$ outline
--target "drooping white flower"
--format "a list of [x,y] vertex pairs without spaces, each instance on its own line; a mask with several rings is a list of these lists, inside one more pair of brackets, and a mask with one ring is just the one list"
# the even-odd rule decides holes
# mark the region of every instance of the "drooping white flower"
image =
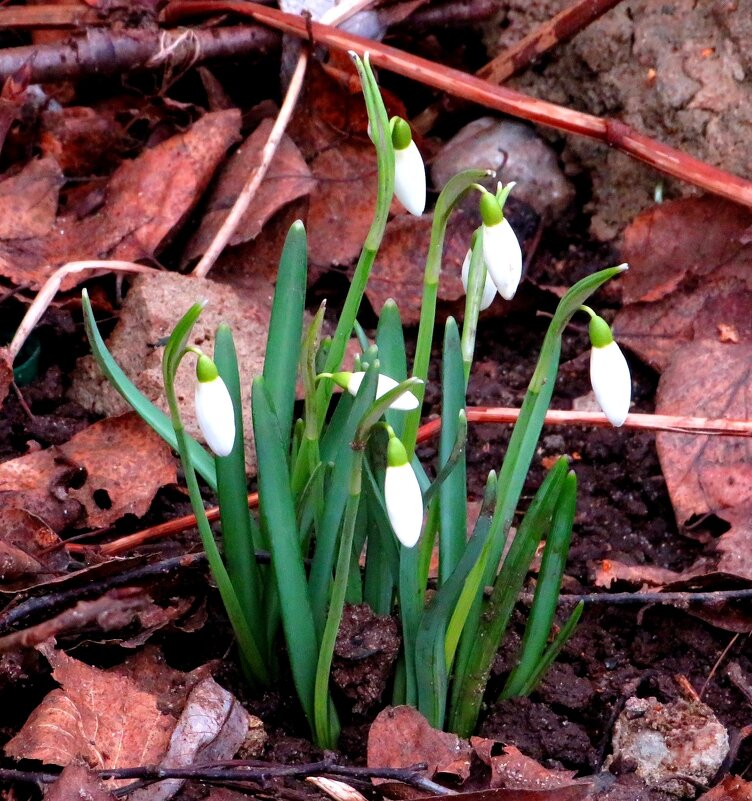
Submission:
[[416,475],[408,460],[407,454],[403,444],[396,436],[390,436],[387,451],[387,464],[385,475],[384,496],[387,513],[394,533],[403,546],[411,548],[418,542],[423,524],[423,506],[422,495]]
[[198,360],[196,369],[197,383],[195,394],[195,408],[197,421],[206,442],[212,451],[218,456],[227,456],[232,450],[235,439],[235,418],[232,400],[225,384],[219,375],[215,363],[207,356],[202,354]]
[[[488,272],[484,265],[485,279],[484,286],[479,308],[480,311],[487,309],[492,303],[497,293],[497,289]],[[468,250],[463,263],[461,273],[461,280],[466,294],[468,292],[469,272],[472,253],[472,248]]]
[[[352,395],[356,395],[365,376],[365,372],[361,371],[354,372],[340,372],[332,374],[331,378],[341,387]],[[406,391],[389,406],[393,409],[407,411],[417,408],[419,404],[418,398],[410,391]],[[379,374],[377,382],[376,399],[380,398],[393,389],[398,386],[398,382],[386,375]]]
[[593,391],[600,407],[613,426],[618,427],[624,423],[629,411],[631,399],[631,377],[629,367],[621,350],[614,340],[608,323],[600,317],[594,316],[590,320],[589,332],[592,346],[590,361],[590,374]]
[[426,174],[422,158],[412,138],[409,124],[401,118],[395,116],[392,127],[392,142],[394,147],[395,165],[395,183],[394,192],[397,198],[407,211],[416,216],[421,216],[425,208],[426,202]]
[[512,300],[520,283],[522,272],[522,252],[517,238],[505,217],[494,195],[485,192],[480,199],[480,211],[483,227],[483,251],[485,264],[489,275],[501,296],[506,300]]

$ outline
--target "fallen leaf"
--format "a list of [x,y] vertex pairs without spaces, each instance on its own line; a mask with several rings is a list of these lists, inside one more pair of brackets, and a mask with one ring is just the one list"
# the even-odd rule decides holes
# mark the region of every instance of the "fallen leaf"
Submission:
[[29,239],[47,235],[55,222],[60,188],[64,182],[63,172],[55,159],[51,158],[31,160],[19,173],[0,181],[0,239]]
[[38,583],[51,575],[63,573],[70,563],[70,558],[63,547],[63,541],[39,518],[23,509],[6,508],[0,516],[0,581],[6,589],[19,590],[28,587],[28,582],[20,582],[22,578],[33,576],[33,583]]
[[[161,763],[161,767],[186,767],[191,765],[231,759],[243,743],[249,728],[248,716],[235,698],[210,678],[206,678],[193,688],[171,737],[168,750]],[[135,791],[128,796],[133,801],[166,801],[176,793],[185,782],[180,779],[169,779]]]
[[[367,751],[367,766],[403,768],[423,762],[427,763],[426,776],[431,778],[438,773],[450,773],[463,781],[469,775],[471,752],[470,745],[455,734],[434,729],[416,709],[408,706],[388,707],[377,715],[369,731]],[[375,784],[384,780],[374,780]]]
[[677,348],[690,341],[702,338],[715,338],[720,325],[733,330],[740,341],[752,341],[752,320],[749,314],[752,292],[752,243],[750,236],[752,213],[730,202],[706,198],[691,198],[661,204],[638,216],[625,232],[622,254],[631,267],[622,279],[624,304],[615,321],[614,329],[618,339],[659,370],[665,369]]
[[744,505],[722,511],[721,517],[730,524],[730,529],[721,535],[714,546],[718,556],[714,571],[752,580],[752,506]]
[[7,396],[14,378],[12,364],[7,347],[0,346],[0,405],[4,401]]
[[6,754],[17,759],[37,759],[45,763],[65,766],[81,758],[88,766],[99,769],[158,763],[165,752],[175,720],[158,709],[155,697],[140,690],[131,679],[92,667],[48,646],[42,650],[53,668],[53,678],[62,686],[48,694],[34,711],[18,733],[5,747]]
[[[81,220],[76,215],[58,217],[48,235],[31,239],[8,239],[0,242],[0,274],[16,284],[25,284],[36,290],[58,266],[68,261],[93,258],[135,260],[153,257],[175,234],[204,191],[229,146],[239,139],[240,113],[236,110],[205,114],[189,130],[144,151],[135,159],[123,162],[109,180],[100,205]],[[62,289],[69,289],[88,277],[91,273],[74,273],[64,279]]]
[[128,513],[141,516],[147,511],[158,488],[177,481],[176,465],[169,446],[132,412],[119,417],[102,420],[83,430],[63,445],[32,453],[0,464],[0,503],[5,508],[23,508],[43,519],[53,530],[58,531],[71,524],[101,527],[109,525]]
[[[235,245],[254,239],[262,229],[265,223],[283,206],[307,194],[312,190],[314,182],[309,169],[296,146],[288,136],[284,136],[281,141],[267,173],[248,208],[242,217],[228,244]],[[265,119],[235,152],[224,167],[209,200],[198,230],[191,238],[182,257],[184,266],[204,253],[223,223],[243,187],[260,163],[263,149],[273,125],[272,119]]]
[[698,798],[697,801],[752,801],[752,782],[749,782],[738,776],[726,776],[721,782]]
[[71,801],[71,799],[79,799],[83,801],[115,801],[115,798],[105,787],[97,775],[83,764],[73,763],[64,768],[59,778],[45,792],[45,801]]
[[[695,515],[715,513],[752,502],[752,445],[747,439],[660,433],[656,436],[658,454],[678,523],[683,524]],[[681,347],[660,379],[656,401],[656,413],[663,414],[705,416],[713,418],[747,419],[752,400],[752,343],[733,345],[712,340],[698,340]]]
[[307,223],[310,260],[315,264],[325,266],[349,264],[358,257],[373,219],[377,190],[377,168],[373,145],[365,139],[360,141],[351,140],[324,151],[313,160],[311,168],[317,183],[311,195]]
[[[389,221],[366,291],[367,297],[378,313],[388,298],[396,299],[400,309],[401,318],[404,325],[418,324],[423,288],[425,261],[431,234],[432,214],[424,214],[419,218],[409,215],[401,215]],[[461,267],[478,220],[476,215],[460,209],[450,216],[447,229],[442,260],[442,273],[439,283],[439,299],[446,302],[453,302],[465,297],[460,277]]]
[[574,779],[575,771],[557,770],[547,769],[535,760],[522,754],[515,746],[505,746],[501,755],[492,755],[487,744],[496,745],[493,741],[477,742],[482,738],[473,738],[471,742],[480,758],[492,769],[491,787],[517,791],[527,791],[550,792],[555,798],[577,799],[587,797],[592,783],[586,779]]

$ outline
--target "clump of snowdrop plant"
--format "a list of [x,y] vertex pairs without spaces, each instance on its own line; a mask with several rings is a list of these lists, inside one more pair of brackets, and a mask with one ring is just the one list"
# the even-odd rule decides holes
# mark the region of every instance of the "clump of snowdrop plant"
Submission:
[[[333,335],[322,341],[323,304],[307,327],[303,326],[308,254],[303,223],[292,224],[282,252],[262,374],[252,379],[251,404],[257,463],[258,515],[247,508],[242,407],[249,391],[239,374],[231,330],[222,324],[217,330],[212,359],[188,344],[203,305],[197,302],[176,325],[163,354],[163,374],[169,414],[165,414],[141,395],[108,353],[84,294],[85,320],[93,351],[106,375],[133,407],[180,455],[202,542],[237,641],[243,669],[251,683],[261,688],[276,681],[282,642],[297,694],[315,740],[323,747],[335,747],[339,732],[338,711],[330,692],[330,668],[345,603],[367,603],[378,615],[399,614],[403,644],[390,701],[415,705],[433,725],[469,735],[476,725],[493,659],[506,630],[531,560],[545,539],[534,602],[516,663],[501,696],[529,694],[566,641],[581,614],[580,606],[555,629],[554,618],[574,516],[577,480],[563,457],[550,470],[518,524],[511,545],[507,542],[556,381],[563,329],[591,294],[625,267],[605,269],[578,282],[562,298],[552,318],[510,444],[498,470],[488,475],[481,511],[468,537],[465,394],[472,366],[478,313],[498,294],[511,300],[520,281],[523,256],[503,209],[511,184],[490,192],[479,183],[492,173],[472,169],[454,176],[441,191],[434,209],[415,356],[409,365],[397,305],[389,300],[381,311],[374,341],[369,341],[357,322],[359,307],[380,246],[394,193],[412,214],[424,212],[426,173],[406,121],[388,118],[370,66],[354,55],[364,94],[379,175],[376,210]],[[444,239],[448,218],[462,197],[474,191],[479,197],[478,227],[462,271],[468,297],[462,326],[450,318],[445,325],[441,371],[442,427],[433,481],[414,452],[432,345]],[[608,332],[593,323],[593,382],[599,401],[615,425],[623,421],[625,373]],[[196,413],[211,454],[185,432],[174,380],[183,357],[198,354]],[[203,509],[198,476],[218,495],[223,536],[221,553]],[[355,366],[343,365],[347,344],[355,331],[363,348]],[[440,553],[438,579],[428,581],[433,547]],[[301,417],[295,415],[297,382],[304,390]],[[270,565],[257,565],[256,551],[270,551]]]

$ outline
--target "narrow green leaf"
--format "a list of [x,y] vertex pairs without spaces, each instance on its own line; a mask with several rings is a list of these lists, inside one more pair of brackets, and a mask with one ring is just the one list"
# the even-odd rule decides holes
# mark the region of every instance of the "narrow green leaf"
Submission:
[[[407,363],[403,330],[398,307],[394,300],[388,299],[385,303],[380,313],[376,336],[376,341],[382,373],[394,379],[399,383],[407,379]],[[405,416],[403,412],[396,410],[388,410],[385,414],[386,421],[394,430],[396,435],[400,437],[403,429]]]
[[285,439],[281,436],[276,415],[263,377],[258,377],[253,381],[252,408],[258,467],[258,484],[260,503],[260,516],[268,533],[284,632],[296,690],[309,723],[314,731],[314,683],[319,644],[315,629],[307,585],[307,581],[287,468]]
[[463,448],[456,454],[455,445],[461,434],[462,416],[465,412],[465,380],[459,333],[455,320],[450,317],[446,321],[442,366],[442,422],[439,452],[439,463],[442,469],[454,457],[456,461],[449,474],[440,485],[439,492],[440,525],[439,530],[439,580],[442,585],[454,571],[466,546],[467,540],[467,494],[466,467]]
[[[103,373],[112,385],[137,414],[173,449],[177,450],[177,441],[170,417],[146,398],[127,376],[111,355],[98,329],[87,291],[85,288],[82,292],[83,318],[86,332],[94,357]],[[195,468],[212,490],[216,491],[216,475],[213,457],[192,437],[186,436],[190,457]]]
[[300,358],[304,308],[307,284],[307,244],[305,228],[301,221],[297,220],[290,226],[280,259],[269,329],[263,375],[279,422],[281,432],[286,437],[291,430],[295,397],[297,370]]
[[554,619],[571,538],[576,506],[577,482],[575,474],[571,471],[564,481],[554,512],[550,531],[547,537],[533,601],[524,634],[517,666],[510,674],[500,698],[510,698],[521,694],[523,689],[537,672]]

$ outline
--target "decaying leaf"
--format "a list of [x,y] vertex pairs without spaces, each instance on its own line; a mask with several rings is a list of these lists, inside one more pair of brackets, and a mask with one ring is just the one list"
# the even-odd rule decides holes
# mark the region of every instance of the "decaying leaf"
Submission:
[[64,548],[62,540],[39,518],[23,509],[6,508],[0,516],[0,581],[8,590],[11,583],[15,590],[27,586],[24,582],[18,583],[24,577],[33,577],[34,584],[51,575],[63,573],[71,561]]
[[0,239],[30,239],[47,235],[55,222],[59,190],[64,181],[64,176],[57,162],[50,157],[29,162],[20,172],[0,182]]
[[469,775],[471,754],[470,745],[455,734],[434,729],[416,709],[408,706],[398,706],[385,708],[375,719],[369,731],[367,754],[367,765],[372,766],[403,768],[423,762],[427,764],[426,775],[431,778],[438,773],[450,774],[463,781]]
[[317,183],[311,195],[307,223],[310,259],[315,264],[328,266],[349,264],[357,258],[373,219],[377,189],[377,172],[373,146],[368,139],[347,141],[336,148],[325,150],[312,161],[312,171]]
[[127,513],[142,516],[147,510],[158,488],[177,481],[175,461],[168,446],[133,412],[118,417],[102,420],[80,432],[62,446],[35,452],[0,464],[0,503],[5,508],[22,508],[42,518],[53,530],[58,531],[71,524],[96,527],[109,525]]
[[692,198],[661,204],[640,215],[627,229],[622,254],[631,267],[623,278],[624,307],[616,317],[615,332],[620,340],[657,369],[665,370],[677,348],[690,341],[705,338],[728,341],[726,331],[733,330],[736,341],[752,341],[752,319],[749,314],[752,292],[752,213],[732,203],[708,198]]
[[[419,218],[406,214],[390,219],[366,291],[367,297],[378,312],[388,298],[395,298],[398,303],[403,324],[413,325],[419,322],[426,254],[430,240],[432,215],[426,214]],[[478,220],[475,214],[468,213],[460,209],[451,215],[447,227],[442,263],[442,273],[439,283],[439,299],[446,302],[453,302],[465,297],[460,277],[461,267]]]
[[[699,436],[660,432],[657,437],[658,454],[678,521],[684,523],[696,514],[715,513],[752,502],[752,442],[742,438]],[[710,340],[698,340],[681,347],[661,377],[657,395],[656,412],[664,414],[707,416],[713,418],[747,419],[752,401],[752,344],[727,344]]]
[[697,799],[697,801],[752,801],[752,782],[747,781],[740,777],[736,776],[727,776],[717,785]]
[[594,574],[594,584],[598,587],[610,588],[615,581],[623,581],[639,585],[644,589],[660,587],[680,577],[678,573],[669,569],[653,565],[640,564],[636,565],[629,565],[611,559],[598,561],[595,565]]
[[101,781],[94,772],[82,764],[70,763],[62,772],[59,778],[45,793],[45,801],[71,801],[71,799],[81,799],[81,801],[115,801],[115,797],[106,789]]
[[[284,135],[265,177],[229,242],[232,246],[254,239],[267,221],[283,206],[309,193],[314,183],[309,169],[292,140]],[[263,147],[273,126],[272,119],[265,119],[235,152],[222,171],[208,202],[207,209],[197,231],[188,243],[183,259],[184,265],[202,255],[223,223],[243,187],[260,163]]]
[[28,719],[20,731],[5,747],[6,754],[17,759],[38,759],[45,763],[65,766],[81,758],[91,768],[107,768],[158,763],[166,750],[175,721],[171,716],[159,710],[155,697],[139,689],[132,679],[92,667],[50,647],[43,651],[53,668],[53,677],[62,686],[49,693]]
[[[58,217],[48,234],[31,239],[7,239],[0,242],[0,274],[16,284],[26,284],[36,290],[61,263],[80,259],[105,258],[134,260],[152,257],[176,232],[203,193],[228,147],[236,141],[239,135],[240,115],[236,109],[203,115],[189,130],[144,151],[135,159],[123,162],[110,179],[102,196],[98,186],[96,191],[99,202],[83,220],[74,215]],[[70,289],[89,274],[76,273],[66,276],[62,289]]]
[[[249,727],[248,716],[235,698],[210,678],[206,678],[193,688],[171,737],[168,751],[161,763],[163,767],[183,767],[195,764],[231,759],[245,740]],[[136,791],[129,796],[132,801],[167,801],[183,786],[184,780],[169,779]]]

